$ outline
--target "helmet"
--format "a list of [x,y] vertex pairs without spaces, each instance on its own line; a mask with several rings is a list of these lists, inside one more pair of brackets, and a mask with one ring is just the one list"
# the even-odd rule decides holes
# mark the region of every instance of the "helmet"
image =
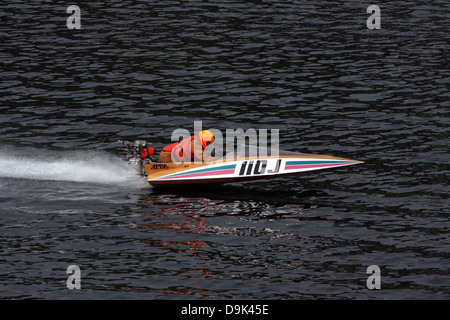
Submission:
[[198,137],[201,142],[203,148],[204,150],[207,146],[208,145],[214,141],[214,137],[212,133],[208,130],[204,130],[198,133]]

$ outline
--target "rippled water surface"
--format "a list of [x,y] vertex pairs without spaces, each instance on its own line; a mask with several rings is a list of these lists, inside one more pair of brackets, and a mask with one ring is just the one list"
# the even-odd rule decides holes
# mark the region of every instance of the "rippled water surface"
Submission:
[[[77,2],[81,9],[81,31],[66,28],[66,1],[10,1],[0,4],[1,65],[0,102],[0,298],[103,299],[185,299],[211,298],[242,299],[449,299],[449,197],[449,56],[450,6],[448,1],[377,1],[381,9],[381,30],[369,30],[366,26],[368,3],[361,1],[139,1]],[[361,165],[265,181],[186,190],[153,190],[124,163],[119,140],[147,139],[157,148],[169,144],[172,131],[180,127],[193,131],[193,120],[202,120],[204,126],[224,130],[228,128],[280,129],[280,144],[285,150],[341,156],[366,162]],[[80,266],[82,290],[71,291],[66,287],[68,265]],[[368,290],[366,268],[377,264],[381,270],[381,290]]]

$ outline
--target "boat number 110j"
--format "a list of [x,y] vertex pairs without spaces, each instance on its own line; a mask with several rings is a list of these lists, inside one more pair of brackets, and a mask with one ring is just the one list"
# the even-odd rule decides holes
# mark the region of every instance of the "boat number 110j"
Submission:
[[[265,174],[267,166],[267,160],[257,160],[256,162],[252,160],[253,161],[243,161],[240,169],[239,174],[240,176],[247,175],[254,175]],[[280,169],[280,167],[282,160],[278,159],[276,163],[275,168],[273,169],[268,170],[267,173],[278,173]]]

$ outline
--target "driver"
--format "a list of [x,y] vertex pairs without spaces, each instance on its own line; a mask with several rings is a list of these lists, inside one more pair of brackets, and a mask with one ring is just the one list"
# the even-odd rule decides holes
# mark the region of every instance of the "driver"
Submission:
[[193,136],[167,146],[163,148],[159,156],[159,162],[162,163],[173,162],[173,158],[176,162],[180,162],[189,163],[197,160],[204,161],[203,152],[210,143],[214,142],[214,137],[212,133],[208,130],[204,130]]

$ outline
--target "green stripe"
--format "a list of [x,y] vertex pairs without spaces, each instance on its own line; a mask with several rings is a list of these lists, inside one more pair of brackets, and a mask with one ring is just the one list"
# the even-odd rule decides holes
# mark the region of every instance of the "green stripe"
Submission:
[[233,165],[229,165],[213,168],[209,168],[196,170],[191,172],[185,172],[169,175],[165,177],[173,177],[186,174],[191,174],[203,172],[214,171],[228,169],[235,169],[236,165],[234,163]]

